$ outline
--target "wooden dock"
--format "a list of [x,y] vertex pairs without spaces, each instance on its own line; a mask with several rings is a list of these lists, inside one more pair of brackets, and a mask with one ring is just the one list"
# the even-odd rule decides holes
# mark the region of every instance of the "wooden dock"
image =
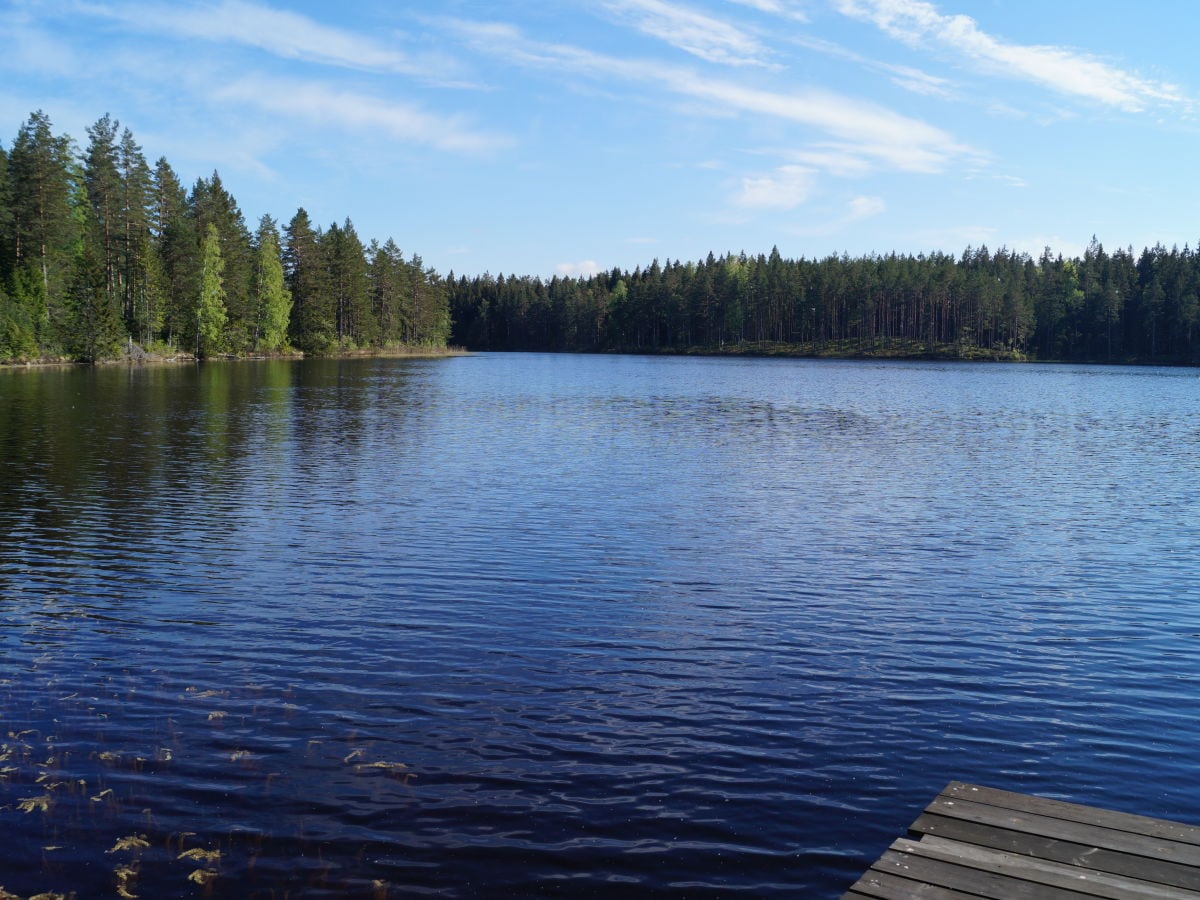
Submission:
[[909,828],[911,837],[898,839],[844,896],[842,900],[884,900],[981,898],[1033,900],[1079,900],[1084,897],[1148,900],[1167,898],[1200,898],[1200,827],[1020,794],[952,781]]

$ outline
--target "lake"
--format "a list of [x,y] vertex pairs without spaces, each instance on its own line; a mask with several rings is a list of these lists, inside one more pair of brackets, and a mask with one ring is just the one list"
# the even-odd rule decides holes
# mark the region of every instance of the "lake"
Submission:
[[1195,823],[1200,741],[1200,379],[1194,369],[486,354],[452,359],[231,362],[178,367],[0,370],[0,830],[5,836],[0,885],[23,896],[44,891],[172,897],[614,896],[618,897],[838,896],[951,778]]

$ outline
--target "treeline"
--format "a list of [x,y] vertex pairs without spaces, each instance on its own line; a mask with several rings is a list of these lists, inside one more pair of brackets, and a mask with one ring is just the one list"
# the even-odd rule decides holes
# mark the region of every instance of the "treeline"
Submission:
[[448,295],[443,281],[416,256],[406,259],[392,240],[363,244],[350,220],[321,229],[300,209],[283,230],[265,214],[252,234],[237,204],[216,173],[186,189],[164,157],[151,167],[130,131],[106,115],[87,130],[88,144],[81,151],[70,136],[54,134],[49,118],[39,110],[23,124],[7,153],[0,145],[0,360],[70,357],[87,361],[110,357],[135,344],[148,349],[180,349],[204,356],[299,349],[315,353],[394,345],[444,345],[450,330]]
[[1108,253],[1094,238],[1081,258],[1065,259],[1047,249],[1038,259],[1008,250],[969,249],[960,257],[945,254],[783,259],[776,248],[768,255],[731,254],[694,263],[671,261],[628,272],[617,269],[587,278],[465,277],[450,282],[453,341],[474,349],[584,351],[682,351],[791,346],[803,352],[925,354],[1102,361],[1200,363],[1200,252],[1157,246],[1136,256],[1131,248]]

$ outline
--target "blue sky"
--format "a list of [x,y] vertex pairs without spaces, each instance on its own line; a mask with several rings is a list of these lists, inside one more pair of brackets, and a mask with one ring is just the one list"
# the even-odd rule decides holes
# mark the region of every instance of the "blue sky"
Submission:
[[351,217],[363,239],[390,237],[444,273],[575,274],[728,251],[767,252],[774,244],[788,257],[942,250],[958,254],[968,245],[1078,254],[1094,233],[1106,246],[1196,244],[1200,235],[1199,14],[1193,4],[1171,0],[1144,5],[1055,0],[550,0],[312,3],[11,0],[0,3],[0,139],[6,149],[32,109],[45,109],[57,129],[85,142],[87,126],[107,112],[131,129],[151,162],[165,155],[187,185],[217,169],[252,227],[265,212],[285,222],[303,205],[319,224]]

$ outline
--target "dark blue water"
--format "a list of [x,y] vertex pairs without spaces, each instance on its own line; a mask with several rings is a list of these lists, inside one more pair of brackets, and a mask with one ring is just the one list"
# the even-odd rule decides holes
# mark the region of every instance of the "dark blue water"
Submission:
[[451,359],[222,363],[182,368],[0,371],[0,885],[23,896],[43,891],[151,897],[653,896],[838,896],[951,778],[1195,822],[1200,763],[1200,380],[1194,370],[519,355]]

